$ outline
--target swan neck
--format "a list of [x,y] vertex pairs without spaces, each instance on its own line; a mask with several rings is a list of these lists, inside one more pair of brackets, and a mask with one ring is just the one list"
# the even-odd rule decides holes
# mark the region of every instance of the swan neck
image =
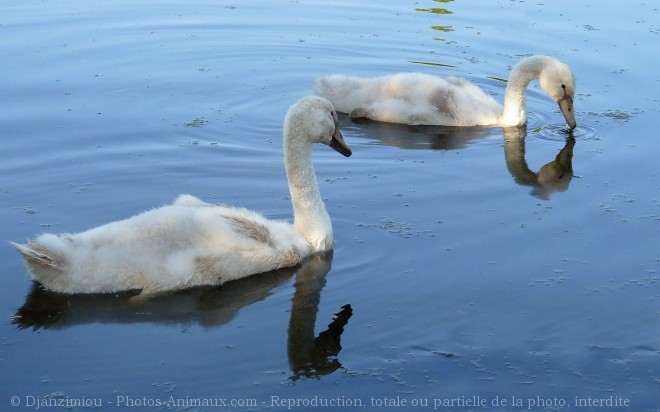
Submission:
[[333,245],[332,229],[329,216],[321,197],[312,161],[312,145],[306,137],[298,138],[285,133],[284,146],[285,164],[294,216],[294,230],[304,237],[311,246],[312,252],[330,250]]
[[528,86],[531,81],[539,78],[544,64],[544,57],[540,56],[536,56],[522,60],[512,69],[505,92],[504,101],[504,107],[502,117],[501,124],[505,126],[517,126],[524,125],[527,120],[525,92]]

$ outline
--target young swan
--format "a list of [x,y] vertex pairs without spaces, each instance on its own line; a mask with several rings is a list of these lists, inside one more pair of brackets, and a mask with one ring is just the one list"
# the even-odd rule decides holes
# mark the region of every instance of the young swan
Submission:
[[527,122],[525,91],[531,80],[538,79],[542,88],[559,106],[569,129],[574,129],[576,125],[573,108],[575,80],[571,69],[565,64],[549,56],[531,56],[520,61],[511,72],[505,93],[503,106],[476,86],[464,79],[453,77],[441,78],[423,73],[403,73],[373,78],[363,78],[340,75],[332,75],[318,79],[315,85],[316,93],[331,101],[338,111],[350,114],[351,118],[364,118],[385,122],[418,125],[475,126],[481,125],[520,126]]
[[147,211],[125,220],[113,222],[78,234],[43,234],[23,245],[10,242],[22,255],[33,278],[50,290],[67,293],[100,293],[139,289],[145,294],[200,285],[212,285],[297,264],[308,255],[334,248],[331,222],[320,195],[312,163],[312,143],[324,143],[347,157],[352,155],[340,132],[337,116],[331,103],[322,97],[304,97],[290,107],[284,120],[284,159],[294,213],[293,225],[286,222],[269,220],[254,212],[241,208],[206,203],[190,195],[180,195],[173,204]]

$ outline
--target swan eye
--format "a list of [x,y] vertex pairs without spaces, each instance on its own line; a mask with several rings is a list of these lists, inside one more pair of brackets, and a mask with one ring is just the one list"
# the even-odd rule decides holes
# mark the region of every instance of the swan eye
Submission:
[[566,88],[565,84],[561,84],[562,89],[565,89]]

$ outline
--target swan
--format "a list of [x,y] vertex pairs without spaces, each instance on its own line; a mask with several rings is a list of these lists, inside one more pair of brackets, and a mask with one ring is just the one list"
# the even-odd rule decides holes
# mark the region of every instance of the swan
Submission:
[[324,143],[347,157],[353,154],[340,133],[337,115],[331,103],[322,97],[308,95],[289,107],[284,120],[284,160],[294,214],[293,223],[270,220],[255,212],[243,208],[210,204],[190,195],[180,195],[173,204],[153,209],[124,220],[112,222],[77,234],[43,234],[25,244],[10,242],[22,255],[32,277],[49,290],[65,293],[104,293],[140,289],[140,296],[199,285],[214,285],[252,275],[299,264],[304,258],[317,252],[332,250],[334,244],[331,222],[320,194],[312,162],[312,143]]
[[421,73],[402,73],[372,78],[363,78],[336,74],[319,78],[314,87],[317,94],[330,100],[338,111],[350,114],[351,119],[364,118],[384,122],[414,125],[479,126],[497,125],[502,126],[521,126],[527,122],[525,91],[531,80],[538,79],[542,88],[559,106],[569,129],[574,129],[576,125],[573,109],[573,101],[575,90],[575,79],[569,66],[552,57],[536,55],[522,59],[512,70],[505,91],[503,106],[472,83],[462,78],[451,77],[443,78]]

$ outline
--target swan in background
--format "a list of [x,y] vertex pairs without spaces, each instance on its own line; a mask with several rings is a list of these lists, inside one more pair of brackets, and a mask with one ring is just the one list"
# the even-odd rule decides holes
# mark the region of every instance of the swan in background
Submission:
[[332,249],[334,244],[331,222],[320,194],[312,162],[312,143],[324,143],[348,158],[352,152],[344,141],[338,126],[338,118],[331,103],[322,97],[310,96],[301,99],[289,108],[284,121],[284,160],[294,213],[293,223],[269,220],[250,210],[222,205],[212,205],[190,195],[180,195],[173,204],[147,211],[125,220],[113,222],[78,234],[43,234],[24,245],[10,242],[23,256],[33,278],[50,290],[66,293],[102,293],[141,288],[141,296],[168,290],[180,289],[198,285],[214,285],[255,274],[296,265],[311,254]]
[[526,88],[532,80],[538,79],[542,88],[559,106],[569,129],[574,129],[576,125],[573,109],[573,101],[575,90],[575,79],[571,70],[567,65],[554,58],[546,56],[532,56],[523,59],[512,69],[505,92],[503,106],[475,85],[464,79],[453,77],[442,78],[422,73],[402,73],[372,78],[363,78],[341,75],[332,75],[318,79],[315,84],[317,94],[330,100],[338,111],[350,114],[351,118],[364,118],[384,122],[414,125],[481,126],[493,125],[506,126],[523,126],[527,120],[525,97]]

